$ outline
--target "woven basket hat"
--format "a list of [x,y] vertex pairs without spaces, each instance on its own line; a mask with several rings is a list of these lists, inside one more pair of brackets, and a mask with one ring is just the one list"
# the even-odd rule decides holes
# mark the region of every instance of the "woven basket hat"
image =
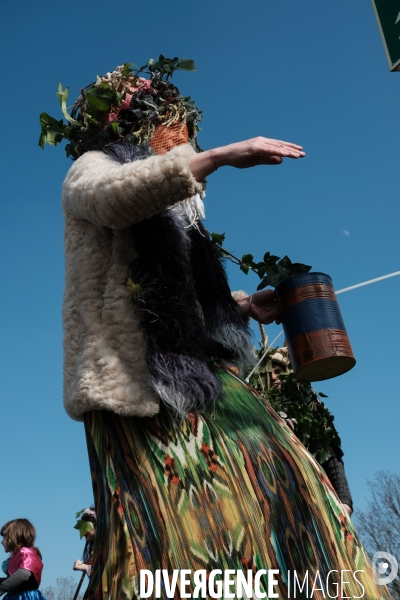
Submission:
[[[167,113],[164,118],[164,122],[158,124],[154,129],[153,134],[149,140],[150,145],[156,154],[161,155],[165,154],[174,147],[189,142],[189,130],[187,124],[181,120],[173,120],[171,123],[171,114]],[[136,81],[129,81],[125,88],[127,95],[121,106],[127,108],[133,96],[140,90],[149,89],[149,80],[137,77]],[[107,75],[120,76],[120,72],[117,70],[112,74]],[[112,116],[117,117],[119,111]],[[119,84],[121,87],[122,80]]]
[[150,140],[150,144],[155,153],[159,155],[163,155],[176,146],[187,143],[189,139],[189,133],[187,124],[179,121],[168,126],[169,125],[160,124],[156,126],[153,136]]

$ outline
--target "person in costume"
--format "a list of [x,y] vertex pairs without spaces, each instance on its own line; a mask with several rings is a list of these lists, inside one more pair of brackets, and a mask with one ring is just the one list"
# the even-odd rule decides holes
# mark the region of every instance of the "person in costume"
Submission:
[[[344,453],[340,445],[332,443],[329,447],[330,457],[321,464],[344,507],[351,517],[353,510],[353,502],[347,477],[345,472],[343,459]],[[287,347],[283,346],[275,351],[271,356],[272,364],[270,374],[270,383],[271,387],[280,388],[282,382],[279,376],[283,373],[291,372],[289,352]],[[295,432],[297,423],[291,423],[290,415],[280,414],[286,420],[287,424],[292,425]]]
[[[91,573],[92,558],[94,543],[96,536],[96,512],[91,508],[86,508],[80,516],[80,519],[75,527],[79,529],[81,525],[85,525],[85,532],[83,536],[86,541],[82,558],[82,560],[76,560],[73,565],[73,570],[84,572],[89,578]],[[88,529],[87,524],[91,525],[91,529]]]
[[12,554],[2,565],[3,572],[6,574],[6,578],[0,578],[0,594],[7,594],[3,597],[9,600],[45,600],[44,595],[38,590],[41,580],[41,576],[43,568],[42,557],[38,548],[34,544],[36,536],[36,532],[34,527],[31,522],[26,519],[23,518],[10,521],[4,524],[0,531],[0,533],[3,537],[2,542],[5,552]]
[[[280,164],[284,158],[301,159],[305,154],[299,145],[260,137],[200,152],[196,139],[200,110],[168,80],[174,69],[194,66],[188,59],[160,59],[147,63],[148,79],[126,64],[103,76],[83,90],[70,116],[65,109],[67,92],[60,87],[58,95],[68,124],[41,113],[41,145],[68,139],[67,153],[76,159],[64,180],[62,199],[65,221],[66,282],[64,301],[64,403],[69,416],[85,424],[98,523],[87,599],[138,599],[140,570],[177,570],[205,570],[208,576],[215,569],[254,571],[271,567],[281,570],[276,590],[281,598],[288,598],[288,570],[296,570],[299,577],[319,572],[324,581],[331,570],[365,570],[358,574],[369,598],[387,598],[387,591],[374,585],[367,556],[322,469],[271,407],[228,367],[234,365],[241,374],[254,359],[245,318],[249,315],[266,324],[278,317],[273,291],[260,292],[236,302],[229,289],[220,248],[213,242],[203,224],[205,179],[221,167],[245,168]],[[344,595],[361,596],[361,587],[349,576]],[[162,597],[168,597],[164,582],[161,586]],[[261,578],[261,588],[267,590],[266,578]]]

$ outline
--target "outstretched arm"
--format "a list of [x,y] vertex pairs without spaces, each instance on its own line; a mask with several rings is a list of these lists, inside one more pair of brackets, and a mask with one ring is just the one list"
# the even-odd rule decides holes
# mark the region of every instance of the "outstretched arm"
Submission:
[[292,143],[261,137],[257,137],[252,139],[220,147],[198,154],[192,156],[190,160],[190,167],[193,174],[197,181],[200,181],[219,168],[225,166],[231,166],[237,168],[248,168],[260,165],[276,165],[281,163],[284,158],[301,158],[305,156],[301,146]]
[[300,146],[285,142],[259,137],[253,139],[224,146],[197,154],[189,144],[176,147],[163,156],[155,156],[121,165],[101,152],[88,152],[77,160],[68,173],[63,185],[63,205],[65,210],[78,218],[88,220],[98,225],[117,229],[126,227],[136,222],[146,219],[180,201],[202,192],[205,177],[224,165],[239,168],[246,168],[265,164],[274,165],[282,162],[283,157],[299,158],[305,155]]

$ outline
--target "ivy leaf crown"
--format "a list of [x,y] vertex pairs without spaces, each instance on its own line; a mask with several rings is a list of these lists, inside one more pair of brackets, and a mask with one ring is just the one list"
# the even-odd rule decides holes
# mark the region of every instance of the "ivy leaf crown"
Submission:
[[[45,112],[40,115],[41,134],[39,140],[39,146],[44,149],[46,144],[55,146],[64,140],[68,142],[65,148],[67,157],[77,158],[89,149],[100,149],[106,145],[125,141],[140,145],[146,144],[153,135],[155,127],[161,123],[167,126],[177,122],[188,126],[190,143],[198,150],[196,138],[201,120],[201,112],[190,97],[183,97],[178,88],[169,81],[175,71],[196,71],[196,65],[192,59],[167,58],[161,54],[158,59],[151,59],[138,69],[134,63],[125,63],[103,76],[97,76],[96,81],[82,90],[70,113],[67,107],[69,89],[59,84],[57,94],[64,119],[55,119]],[[149,79],[140,76],[141,72],[150,75]]]

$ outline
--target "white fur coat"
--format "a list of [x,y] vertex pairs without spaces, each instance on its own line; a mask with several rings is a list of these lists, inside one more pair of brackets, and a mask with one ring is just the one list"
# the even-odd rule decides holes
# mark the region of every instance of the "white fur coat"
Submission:
[[133,247],[131,225],[152,216],[168,207],[203,192],[203,185],[195,180],[189,168],[189,160],[194,151],[190,145],[186,144],[175,148],[163,156],[156,156],[121,165],[100,151],[87,152],[72,165],[64,181],[62,199],[65,218],[65,238],[66,278],[63,311],[64,333],[64,404],[69,416],[80,421],[84,413],[91,410],[109,410],[124,416],[151,416],[159,412],[159,398],[148,383],[148,373],[145,357],[145,344],[137,316],[125,284],[129,264],[137,257]]

